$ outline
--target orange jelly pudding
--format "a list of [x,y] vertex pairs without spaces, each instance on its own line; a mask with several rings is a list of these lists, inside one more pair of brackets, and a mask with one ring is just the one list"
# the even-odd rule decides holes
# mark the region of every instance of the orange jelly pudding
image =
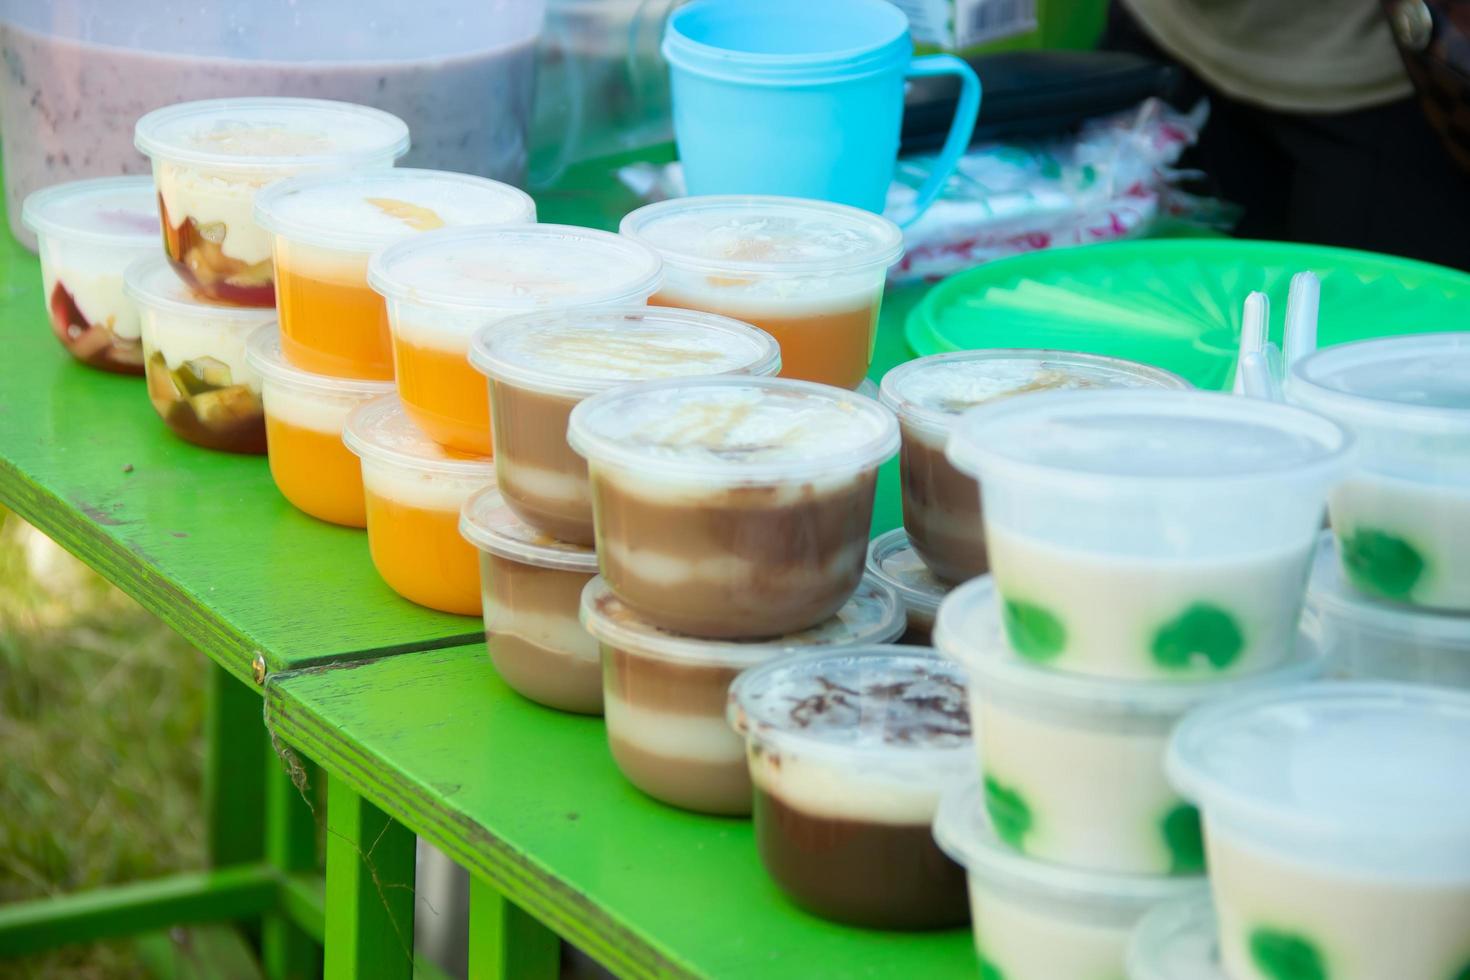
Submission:
[[459,534],[460,512],[466,500],[477,491],[494,483],[494,463],[487,457],[473,456],[442,449],[412,423],[398,398],[390,395],[371,401],[351,413],[344,431],[344,442],[361,460],[370,553],[378,573],[392,589],[413,602],[446,612],[477,616],[482,611],[478,551]]
[[275,252],[276,296],[285,355],[294,365],[319,374],[390,381],[394,375],[391,341],[383,299],[366,285],[366,261],[353,277],[348,270],[316,269],[305,263],[298,264],[293,257],[295,247],[278,239]]
[[492,441],[488,387],[485,377],[473,368],[468,361],[468,350],[452,351],[425,345],[418,345],[399,339],[394,345],[396,371],[399,393],[409,417],[432,439],[441,445],[461,452],[488,454],[492,453]]

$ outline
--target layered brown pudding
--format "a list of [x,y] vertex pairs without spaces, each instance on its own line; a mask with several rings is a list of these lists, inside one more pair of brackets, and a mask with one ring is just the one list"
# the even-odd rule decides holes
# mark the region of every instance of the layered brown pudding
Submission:
[[978,481],[957,469],[945,456],[950,429],[957,418],[973,407],[1032,392],[1068,389],[1135,387],[1188,388],[1188,383],[1169,372],[1124,360],[1074,352],[1000,349],[937,355],[910,361],[887,373],[881,388],[881,400],[898,415],[902,434],[901,479],[904,526],[918,553],[936,575],[954,585],[988,571],[979,489]]
[[972,766],[970,726],[962,671],[928,653],[904,647],[876,647],[831,652],[774,662],[745,675],[731,688],[730,722],[747,737],[749,769],[753,785],[756,839],[764,866],[783,891],[800,906],[822,917],[869,928],[924,929],[953,926],[969,921],[964,870],[942,853],[929,831],[943,789],[963,779]]
[[623,775],[646,794],[677,806],[706,813],[738,815],[750,813],[751,795],[743,741],[726,724],[726,702],[729,685],[741,671],[793,650],[852,646],[891,640],[903,629],[903,614],[896,596],[884,585],[867,579],[836,615],[815,628],[770,641],[741,643],[697,639],[662,630],[645,622],[598,578],[588,586],[582,597],[582,619],[602,647],[603,693],[610,751]]
[[780,349],[774,338],[746,324],[711,314],[640,306],[535,314],[482,329],[471,349],[471,362],[490,378],[491,416],[499,485],[509,504],[523,520],[561,540],[589,545],[594,541],[592,502],[585,460],[568,446],[566,434],[572,408],[589,396],[632,381],[718,374],[771,375],[780,369]]
[[878,465],[897,448],[896,423],[886,409],[859,395],[809,383],[770,379],[714,378],[633,385],[590,398],[573,411],[569,432],[570,445],[588,459],[601,572],[613,592],[642,617],[663,628],[711,638],[775,637],[817,624],[841,608],[862,577]]
[[558,542],[520,521],[493,487],[476,493],[465,505],[461,518],[461,533],[480,550],[480,565],[487,649],[497,671],[510,687],[532,700],[562,710],[586,714],[602,713],[602,677],[597,643],[580,624],[579,613],[582,590],[596,573],[596,555],[589,549]]

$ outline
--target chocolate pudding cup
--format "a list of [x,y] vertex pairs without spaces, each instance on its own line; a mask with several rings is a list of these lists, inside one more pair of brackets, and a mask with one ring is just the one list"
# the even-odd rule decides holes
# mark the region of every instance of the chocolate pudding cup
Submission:
[[586,397],[629,382],[668,378],[719,375],[771,376],[780,369],[780,349],[774,338],[751,326],[725,317],[686,310],[639,306],[571,309],[525,315],[487,327],[476,334],[469,352],[470,363],[488,377],[498,483],[507,503],[521,519],[560,540],[589,546],[594,542],[593,511],[586,461],[568,446],[566,435],[571,410]]
[[704,640],[665,631],[644,621],[599,578],[589,583],[582,596],[581,621],[601,645],[607,737],[613,758],[625,777],[647,795],[685,809],[723,815],[746,815],[751,811],[751,787],[743,740],[725,723],[728,687],[740,672],[786,653],[818,648],[843,648],[889,642],[903,630],[904,616],[897,596],[883,584],[867,578],[832,618],[814,628],[771,640],[751,642]]
[[954,585],[988,571],[978,481],[956,468],[946,457],[946,445],[953,423],[969,408],[1022,394],[1039,391],[1104,388],[1191,388],[1187,381],[1169,372],[1122,359],[1065,351],[993,349],[950,353],[920,358],[893,368],[882,380],[880,400],[898,415],[902,434],[901,477],[904,526],[917,551],[937,576]]
[[825,386],[782,379],[720,377],[638,383],[593,396],[573,409],[568,430],[569,445],[588,460],[601,574],[618,597],[642,617],[663,628],[709,638],[751,638],[779,636],[821,623],[842,607],[862,577],[878,466],[898,448],[897,424],[886,408],[857,394]]
[[877,646],[785,657],[743,673],[730,688],[728,718],[733,728],[745,737],[754,802],[755,831],[761,858],[770,876],[797,905],[821,917],[868,928],[915,930],[956,926],[969,921],[964,870],[941,851],[929,831],[944,788],[967,779],[974,766],[963,670],[922,649]]
[[879,536],[870,543],[866,571],[895,590],[906,608],[908,625],[900,643],[921,646],[931,646],[932,631],[942,601],[952,588],[936,576],[922,560],[903,529],[899,528]]
[[466,502],[460,517],[460,533],[479,550],[486,642],[493,665],[509,686],[532,701],[570,712],[597,715],[602,713],[602,678],[598,643],[581,625],[579,613],[582,590],[597,573],[597,558],[591,549],[558,541],[519,520],[498,490],[492,487],[479,491]]

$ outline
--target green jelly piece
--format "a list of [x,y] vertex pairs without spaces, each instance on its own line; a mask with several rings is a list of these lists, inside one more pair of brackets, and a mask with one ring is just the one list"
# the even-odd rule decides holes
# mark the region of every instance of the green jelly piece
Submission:
[[1424,558],[1415,547],[1396,535],[1373,529],[1360,527],[1351,534],[1341,537],[1341,553],[1343,565],[1353,583],[1365,591],[1399,599],[1408,597],[1422,577],[1426,564]]
[[1180,804],[1168,812],[1161,822],[1161,831],[1171,857],[1170,868],[1172,874],[1192,874],[1202,872],[1205,866],[1203,833],[1199,812],[1193,805]]
[[1066,628],[1058,617],[1043,607],[1032,603],[1007,599],[1003,604],[1003,618],[1006,631],[1012,648],[1021,655],[1031,660],[1048,660],[1060,654],[1066,645]]
[[1258,926],[1249,937],[1250,954],[1257,969],[1272,980],[1328,980],[1328,973],[1322,957],[1315,944],[1303,937]]
[[1204,657],[1214,668],[1225,669],[1238,659],[1245,647],[1244,635],[1234,616],[1215,605],[1201,602],[1192,605],[1176,618],[1159,628],[1152,645],[1152,656],[1162,666],[1169,669],[1186,669],[1199,657]]
[[988,775],[984,781],[984,793],[986,809],[997,835],[1008,844],[1017,849],[1022,849],[1023,841],[1032,826],[1032,815],[1029,807],[1019,792],[1000,783]]

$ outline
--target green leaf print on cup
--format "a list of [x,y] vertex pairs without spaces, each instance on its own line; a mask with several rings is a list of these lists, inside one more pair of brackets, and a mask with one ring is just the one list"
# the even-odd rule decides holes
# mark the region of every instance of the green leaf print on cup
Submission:
[[1011,645],[1015,652],[1028,659],[1040,661],[1050,660],[1062,652],[1066,644],[1066,628],[1057,616],[1042,606],[1033,603],[1008,599],[1003,602],[1003,617],[1005,629]]
[[984,795],[986,809],[997,835],[1006,843],[1019,850],[1023,850],[1023,841],[1032,826],[1032,815],[1029,807],[1019,792],[998,782],[992,777],[986,776],[984,780]]
[[1170,874],[1196,874],[1205,870],[1205,857],[1202,826],[1198,810],[1190,804],[1179,804],[1167,813],[1160,824],[1162,834],[1170,855]]
[[1328,974],[1321,955],[1315,944],[1303,937],[1258,926],[1249,935],[1249,948],[1252,961],[1260,972],[1273,980],[1328,980]]
[[1177,617],[1161,626],[1155,635],[1152,646],[1153,659],[1168,670],[1182,670],[1191,667],[1197,658],[1204,658],[1215,668],[1223,670],[1235,662],[1244,650],[1245,640],[1242,630],[1232,614],[1210,603],[1196,602]]
[[1339,537],[1342,563],[1352,583],[1364,591],[1396,599],[1407,599],[1422,577],[1427,562],[1414,546],[1396,535],[1370,528],[1361,527]]

